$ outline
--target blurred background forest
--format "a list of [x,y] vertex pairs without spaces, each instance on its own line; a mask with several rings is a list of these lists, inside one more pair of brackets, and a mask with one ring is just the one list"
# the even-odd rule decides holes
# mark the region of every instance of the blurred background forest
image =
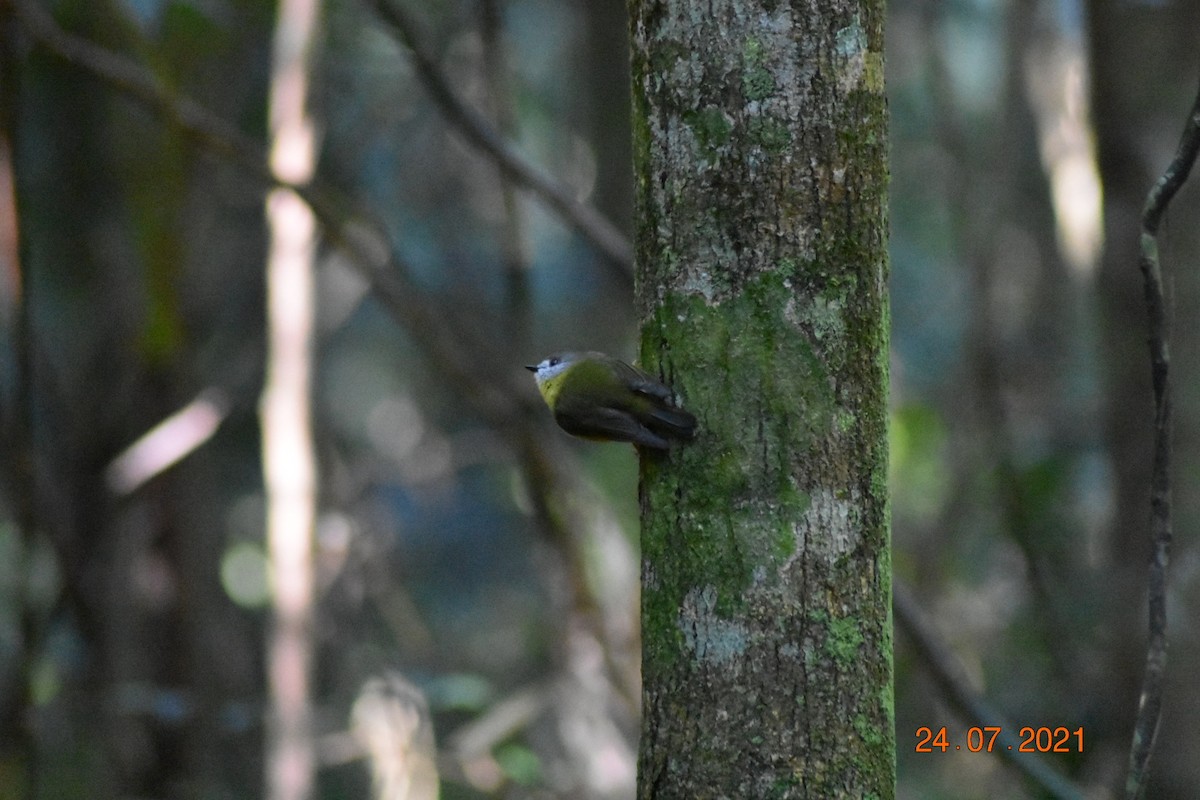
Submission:
[[[265,269],[268,241],[263,173],[87,66],[62,59],[63,40],[7,12],[31,6],[257,142],[265,142],[276,4],[262,0],[4,0],[0,99],[0,798],[250,798],[263,796],[271,603],[259,410],[267,355]],[[314,554],[312,717],[319,798],[366,797],[372,724],[392,700],[433,720],[444,798],[631,798],[637,730],[636,459],[630,447],[573,442],[550,425],[521,366],[567,346],[635,354],[632,274],[618,247],[606,253],[463,134],[379,1],[324,1],[309,72],[322,195],[340,229],[317,248],[312,410],[319,479]],[[1136,222],[1146,193],[1171,156],[1200,79],[1200,4],[1189,0],[895,0],[889,4],[887,76],[891,112],[892,496],[895,573],[981,695],[1014,725],[1084,728],[1084,752],[1041,757],[1092,797],[1114,797],[1123,777],[1143,663],[1151,400]],[[414,17],[416,42],[450,89],[515,144],[515,152],[629,234],[632,184],[625,4],[617,0],[394,0]],[[1200,190],[1189,186],[1173,205],[1162,240],[1175,298],[1177,535],[1171,578],[1168,692],[1149,797],[1194,798],[1199,786],[1200,561],[1191,535],[1200,519],[1200,319]],[[917,727],[983,725],[956,709],[902,628],[895,637],[900,798],[1020,798],[1047,795],[995,754],[914,752]],[[362,208],[388,230],[397,285],[356,264],[344,245]],[[170,419],[179,462],[135,469],[130,449]]]

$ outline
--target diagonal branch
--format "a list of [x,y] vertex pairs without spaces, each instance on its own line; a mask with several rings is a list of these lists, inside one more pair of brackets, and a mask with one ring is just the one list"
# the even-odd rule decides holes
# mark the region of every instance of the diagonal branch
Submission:
[[1022,752],[1016,726],[1012,725],[974,690],[960,662],[928,619],[905,584],[898,579],[893,582],[893,606],[896,622],[908,637],[920,660],[949,704],[962,718],[971,720],[972,725],[997,727],[1000,731],[994,752],[1012,765],[1047,794],[1057,800],[1083,800],[1083,791],[1059,774],[1034,754]]
[[135,63],[60,28],[47,11],[31,0],[0,0],[0,7],[9,6],[23,27],[36,41],[61,58],[95,75],[153,109],[185,131],[206,148],[235,161],[261,179],[275,185],[261,144],[190,99],[176,97],[149,72]]
[[467,105],[453,90],[430,52],[424,47],[412,18],[395,0],[367,0],[368,5],[396,32],[399,38],[411,51],[417,71],[434,101],[467,142],[490,158],[508,179],[532,192],[599,249],[617,269],[618,275],[626,285],[632,281],[633,261],[632,246],[628,238],[594,207],[578,200],[570,189],[547,177],[521,157],[508,141],[479,113]]
[[95,76],[175,124],[201,147],[240,166],[246,174],[265,186],[291,189],[310,205],[329,241],[350,255],[350,263],[371,285],[373,296],[402,325],[483,417],[502,430],[511,426],[521,412],[537,406],[533,403],[522,409],[521,395],[495,366],[504,362],[487,356],[492,350],[484,343],[468,339],[467,331],[450,323],[451,317],[409,279],[411,272],[396,251],[383,225],[366,211],[346,211],[351,205],[318,179],[302,184],[284,180],[273,174],[263,145],[190,99],[175,96],[148,71],[125,58],[60,28],[48,13],[32,0],[0,0],[0,9],[9,6],[25,30],[45,49]]
[[[580,467],[573,456],[546,436],[549,418],[531,386],[516,384],[493,346],[454,323],[454,317],[410,279],[411,272],[379,221],[363,210],[351,211],[348,203],[318,178],[307,184],[290,182],[272,174],[263,146],[191,100],[177,98],[141,66],[61,29],[34,0],[0,0],[0,13],[8,9],[37,43],[174,123],[203,148],[242,167],[246,174],[264,186],[290,189],[310,205],[328,242],[344,251],[351,266],[368,281],[373,296],[409,335],[460,396],[505,439],[527,471],[530,488],[535,494],[536,515],[546,537],[569,563],[573,577],[585,575],[581,560],[613,526],[595,524],[584,515],[562,506],[586,507],[579,486]],[[593,590],[584,579],[573,585],[579,606],[613,612],[607,599],[589,596]],[[610,661],[619,660],[623,644],[601,621],[596,632]],[[615,675],[624,676],[620,668],[612,667]]]
[[1154,425],[1154,449],[1151,482],[1151,554],[1148,584],[1148,640],[1145,671],[1131,748],[1125,795],[1128,800],[1144,797],[1149,772],[1148,768],[1161,716],[1167,648],[1166,587],[1172,531],[1171,489],[1172,415],[1172,391],[1169,368],[1170,306],[1166,295],[1158,248],[1157,233],[1162,217],[1175,194],[1187,179],[1200,151],[1200,96],[1198,92],[1173,159],[1148,195],[1143,211],[1140,241],[1140,267],[1143,274],[1149,321],[1149,339],[1155,408]]
[[[466,341],[464,330],[449,323],[451,319],[407,278],[410,273],[385,232],[386,228],[363,209],[348,214],[347,205],[333,190],[318,179],[303,185],[282,180],[272,174],[263,145],[191,99],[176,96],[147,70],[121,56],[60,28],[47,11],[31,0],[0,0],[0,8],[10,6],[23,28],[43,47],[132,97],[177,126],[202,147],[241,166],[252,177],[267,186],[292,189],[312,207],[329,241],[348,252],[355,268],[370,282],[374,296],[413,336],[484,417],[502,429],[510,426],[519,410],[512,400],[521,396],[488,366],[503,362],[484,356],[492,350],[480,341]],[[554,208],[571,206],[586,209],[583,219],[597,218],[620,238],[620,234],[592,208],[582,204],[547,179],[525,180],[537,173],[522,161],[485,122],[479,130],[492,133],[493,144],[507,154],[498,165],[514,180],[540,194],[542,183],[558,201],[546,200]]]

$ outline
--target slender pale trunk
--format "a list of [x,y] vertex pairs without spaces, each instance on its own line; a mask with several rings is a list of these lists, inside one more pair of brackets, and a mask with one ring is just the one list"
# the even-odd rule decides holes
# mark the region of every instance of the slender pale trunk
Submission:
[[[310,689],[312,651],[313,579],[312,546],[316,499],[316,474],[310,411],[314,293],[315,222],[310,208],[292,191],[276,188],[267,198],[267,217],[270,235],[267,269],[267,306],[268,344],[266,381],[261,406],[269,559],[273,590],[273,612],[267,648],[269,705],[266,748],[266,796],[272,800],[304,800],[312,796],[315,770]],[[280,180],[301,184],[312,178],[316,153],[314,129],[306,109],[309,54],[313,45],[318,11],[318,0],[282,0],[275,34],[270,99],[271,167]]]

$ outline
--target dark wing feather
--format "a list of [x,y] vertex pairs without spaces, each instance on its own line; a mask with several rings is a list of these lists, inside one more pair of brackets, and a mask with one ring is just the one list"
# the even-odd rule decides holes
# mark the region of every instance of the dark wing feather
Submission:
[[621,361],[614,361],[614,367],[622,381],[634,391],[663,403],[670,404],[672,400],[673,394],[671,389],[647,373],[640,369]]
[[673,407],[669,408],[656,407],[647,414],[647,419],[643,421],[652,429],[659,433],[682,439],[691,439],[694,435],[696,423],[696,418],[685,410]]
[[626,412],[609,408],[594,408],[589,410],[585,417],[568,414],[556,413],[555,418],[559,425],[567,432],[580,437],[630,442],[652,448],[665,450],[669,448],[669,442],[642,424],[633,416]]
[[674,397],[671,389],[645,372],[631,365],[618,361],[615,368],[619,375],[633,391],[650,399],[652,407],[638,411],[639,420],[656,433],[682,439],[691,439],[695,432],[696,420],[692,414],[674,405]]

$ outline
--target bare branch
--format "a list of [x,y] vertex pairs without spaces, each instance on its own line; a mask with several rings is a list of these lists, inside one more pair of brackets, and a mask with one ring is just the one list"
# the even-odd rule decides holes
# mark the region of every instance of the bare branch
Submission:
[[232,403],[226,392],[217,387],[207,387],[185,406],[152,427],[115,457],[105,469],[105,478],[110,490],[119,496],[128,495],[208,442],[227,417]]
[[626,284],[631,283],[633,267],[632,245],[626,236],[592,206],[580,201],[571,189],[545,176],[520,155],[504,137],[479,113],[467,105],[453,90],[431,54],[423,45],[412,19],[394,0],[367,0],[368,4],[395,32],[412,53],[415,66],[430,95],[466,141],[489,157],[508,179],[532,192],[599,249],[617,269],[616,274]]
[[1148,639],[1145,672],[1131,747],[1126,786],[1126,800],[1136,800],[1144,795],[1161,714],[1167,651],[1166,587],[1172,531],[1172,492],[1170,475],[1172,444],[1172,392],[1169,368],[1170,310],[1159,257],[1157,232],[1161,219],[1174,195],[1187,179],[1200,151],[1200,96],[1198,92],[1175,156],[1149,194],[1143,210],[1140,243],[1140,267],[1144,277],[1145,297],[1149,319],[1149,340],[1153,388],[1155,397],[1154,444],[1151,483],[1151,554],[1148,584]]

